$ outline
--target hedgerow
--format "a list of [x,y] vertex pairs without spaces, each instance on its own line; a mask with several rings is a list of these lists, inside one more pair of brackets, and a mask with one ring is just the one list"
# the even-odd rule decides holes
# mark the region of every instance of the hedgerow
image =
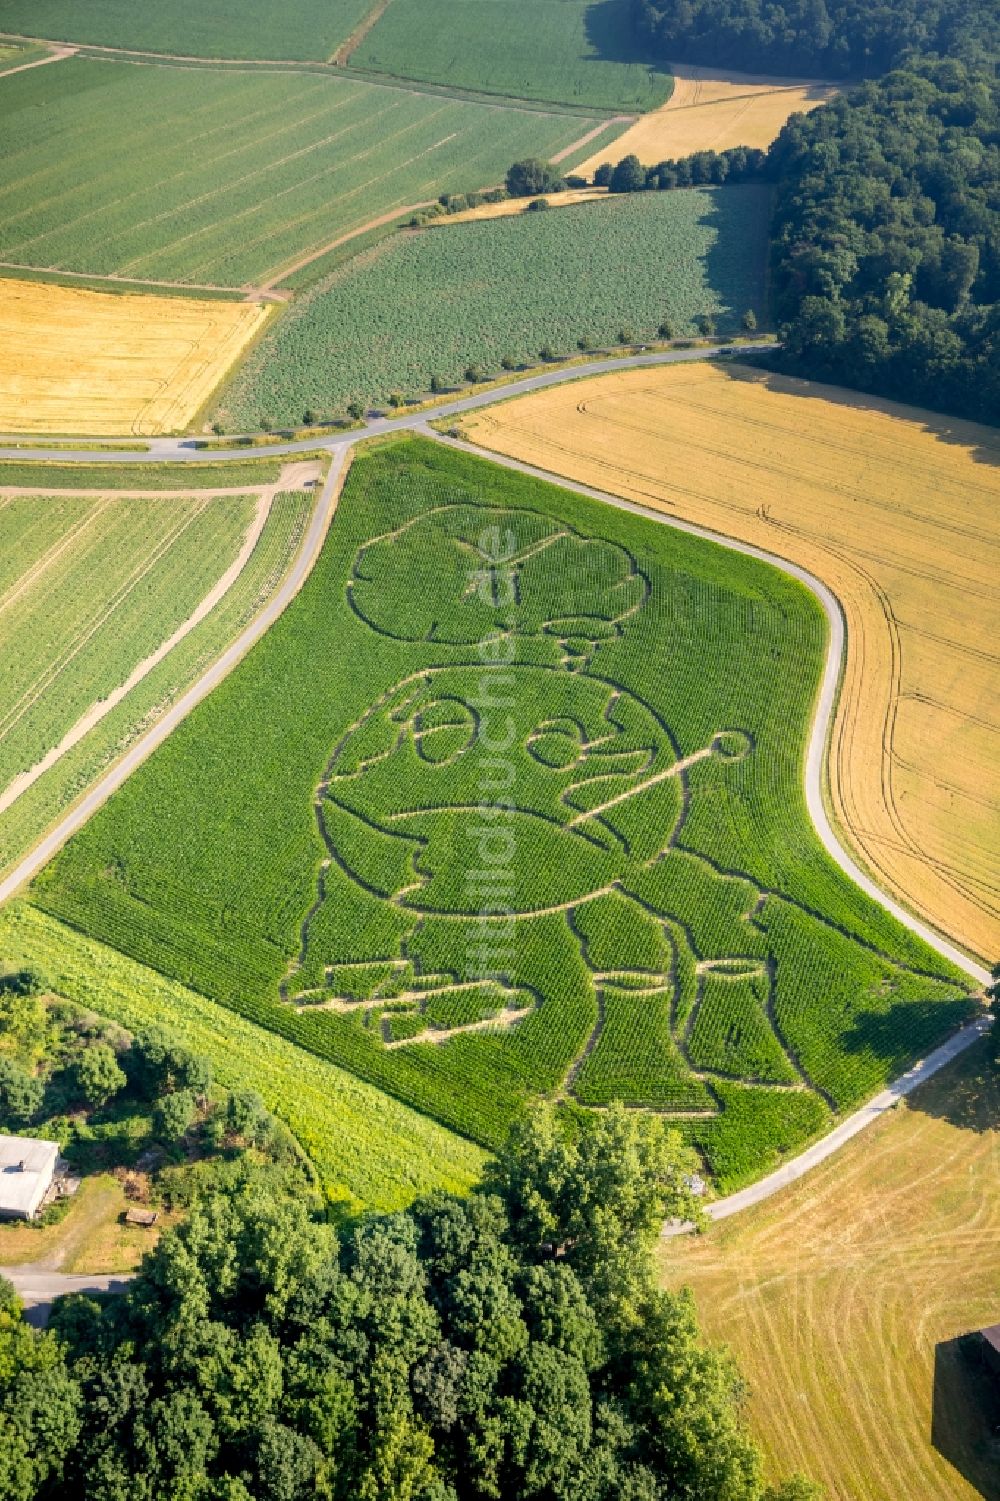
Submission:
[[[195,712],[52,863],[32,890],[36,905],[485,1145],[496,1145],[525,1100],[542,1093],[598,1106],[614,1099],[679,1114],[721,1179],[748,1175],[797,1143],[948,1030],[971,1007],[962,978],[849,882],[820,847],[805,810],[800,767],[825,649],[824,617],[804,587],[760,563],[419,439],[401,439],[358,455],[320,560],[295,602],[237,671]],[[483,886],[485,836],[476,821],[507,839],[499,897]],[[489,705],[487,660],[503,649],[502,723]],[[498,789],[495,743],[504,740]]]

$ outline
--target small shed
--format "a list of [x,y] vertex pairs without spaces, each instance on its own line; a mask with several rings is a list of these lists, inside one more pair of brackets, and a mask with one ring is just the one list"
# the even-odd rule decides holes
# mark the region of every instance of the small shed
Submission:
[[159,1214],[155,1211],[132,1206],[127,1209],[125,1216],[125,1224],[144,1227],[153,1227],[157,1222]]
[[985,1364],[995,1377],[1000,1378],[1000,1323],[980,1329],[980,1336],[983,1360]]
[[59,1160],[59,1149],[56,1143],[39,1139],[0,1135],[0,1218],[33,1219],[51,1188]]

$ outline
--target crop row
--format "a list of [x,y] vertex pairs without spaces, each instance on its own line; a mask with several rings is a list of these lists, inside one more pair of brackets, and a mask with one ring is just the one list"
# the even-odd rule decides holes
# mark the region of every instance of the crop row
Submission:
[[599,106],[632,112],[654,108],[667,98],[670,80],[662,69],[641,60],[619,61],[623,37],[632,35],[629,0],[606,0],[598,9],[588,0],[562,0],[558,5],[538,4],[536,0],[393,0],[352,58],[354,65],[407,78],[466,87],[511,96]]
[[706,1085],[693,1076],[674,1043],[670,1031],[670,997],[663,993],[636,993],[607,986],[602,993],[603,1025],[593,1051],[587,1057],[574,1084],[574,1093],[584,1104],[606,1104],[621,1099],[666,1110],[715,1110],[715,1102]]
[[720,975],[708,975],[702,979],[702,996],[687,1048],[689,1058],[699,1068],[751,1080],[792,1083],[796,1077],[770,1025],[766,1012],[768,982],[765,974],[728,979]]
[[715,315],[721,328],[735,330],[748,307],[763,317],[767,221],[767,191],[740,185],[725,189],[630,195],[533,214],[471,223],[447,224],[393,237],[373,253],[345,266],[300,299],[259,343],[227,393],[219,415],[237,431],[299,421],[305,409],[340,409],[351,400],[384,404],[395,391],[412,396],[459,383],[468,367],[477,368],[481,377],[535,358],[545,346],[557,354],[576,353],[578,340],[591,347],[652,338],[666,318],[678,332],[693,331],[700,315]]
[[[305,492],[276,496],[263,532],[243,572],[210,615],[187,636],[124,699],[17,799],[0,817],[0,871],[6,868],[50,825],[54,817],[132,742],[141,729],[207,667],[268,599],[287,568],[302,533],[311,499]],[[203,567],[200,557],[193,564],[195,574]],[[94,577],[86,578],[86,588],[93,587]],[[182,597],[188,586],[179,585]],[[60,734],[67,726],[60,721]]]
[[[33,766],[95,701],[106,697],[190,615],[237,553],[254,511],[252,496],[199,500],[91,500],[39,497],[11,502],[15,523],[32,515],[44,518],[50,507],[60,516],[62,541],[52,544],[48,520],[26,529],[16,550],[21,577],[2,596],[17,607],[0,613],[0,655],[3,659],[3,702],[0,708],[0,791],[19,773]],[[38,545],[28,553],[25,544],[34,536]]]
[[91,0],[83,7],[74,0],[46,0],[41,12],[36,0],[4,0],[3,26],[13,34],[34,35],[43,30],[46,38],[109,47],[211,58],[307,59],[326,60],[367,12],[367,0],[299,0],[276,9],[271,0],[243,0],[239,7],[206,5],[199,0],[158,0],[157,5],[134,5],[125,0]]

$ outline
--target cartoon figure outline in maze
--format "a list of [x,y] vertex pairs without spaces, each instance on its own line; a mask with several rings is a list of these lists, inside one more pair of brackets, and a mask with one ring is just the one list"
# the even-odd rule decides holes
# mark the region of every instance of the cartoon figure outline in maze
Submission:
[[[443,1042],[458,1034],[515,1027],[549,999],[493,959],[486,971],[469,958],[480,939],[558,915],[570,927],[593,980],[598,1020],[565,1077],[565,1088],[586,1104],[618,1098],[683,1115],[716,1114],[713,1077],[780,1089],[812,1088],[775,1022],[775,963],[758,916],[770,894],[677,844],[690,801],[689,768],[707,757],[734,764],[754,751],[751,733],[721,726],[709,743],[682,757],[667,725],[652,707],[592,666],[649,598],[650,584],[634,557],[618,544],[592,539],[535,511],[491,508],[464,502],[438,506],[360,548],[347,587],[351,608],[374,632],[452,650],[455,660],[419,669],[395,684],[340,736],[317,789],[315,812],[328,856],[281,996],[300,1007],[316,1005],[372,1021],[387,1049]],[[333,874],[353,882],[389,935],[331,922]],[[507,878],[498,904],[495,868],[488,897],[472,865],[476,833],[507,851]],[[712,943],[696,941],[692,908],[710,890],[721,915]],[[450,926],[463,932],[445,965],[425,962]]]

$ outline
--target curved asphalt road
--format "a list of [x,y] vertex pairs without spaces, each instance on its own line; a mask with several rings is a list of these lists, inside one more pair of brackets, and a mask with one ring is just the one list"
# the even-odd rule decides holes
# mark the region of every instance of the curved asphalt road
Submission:
[[[55,460],[70,463],[123,464],[147,464],[165,461],[211,462],[236,459],[280,457],[305,452],[346,447],[362,439],[421,427],[429,421],[448,418],[513,397],[569,381],[618,370],[702,360],[716,356],[729,345],[716,345],[687,349],[609,358],[557,367],[422,411],[394,417],[379,417],[368,422],[365,428],[328,436],[273,444],[257,448],[213,449],[197,448],[195,438],[153,438],[141,440],[149,445],[149,452],[72,450],[72,443],[110,442],[109,438],[93,439],[77,436],[60,440],[64,446],[53,449],[9,447],[18,441],[15,437],[0,436],[0,458],[24,461]],[[776,348],[772,341],[739,344],[738,353],[768,352]]]
[[[819,599],[830,627],[827,656],[807,750],[805,777],[807,807],[823,845],[845,874],[917,936],[980,984],[987,984],[989,972],[886,895],[841,846],[828,819],[823,797],[823,768],[843,661],[846,632],[841,606],[826,585],[803,568],[764,550],[496,453],[434,432],[427,423],[552,385],[605,372],[702,359],[720,353],[719,347],[611,359],[553,370],[420,413],[374,420],[364,428],[320,440],[306,440],[249,451],[255,456],[276,457],[328,448],[333,458],[331,470],[292,570],[271,602],[207,672],[1,883],[0,903],[31,879],[63,844],[226,675],[277,618],[308,576],[331,520],[348,452],[358,441],[390,432],[413,431],[468,453],[764,561],[803,583]],[[709,1218],[719,1220],[761,1201],[800,1178],[978,1039],[989,1019],[976,1018],[812,1146],[748,1188],[708,1205]],[[246,459],[248,449],[199,451],[189,440],[152,440],[150,453],[122,454],[84,450],[0,450],[0,458],[106,464]],[[29,1266],[5,1272],[29,1306],[47,1307],[59,1286],[65,1291],[107,1288],[108,1278],[65,1278]],[[667,1225],[663,1235],[683,1233],[687,1226]],[[768,344],[740,347],[744,350],[769,348]]]

